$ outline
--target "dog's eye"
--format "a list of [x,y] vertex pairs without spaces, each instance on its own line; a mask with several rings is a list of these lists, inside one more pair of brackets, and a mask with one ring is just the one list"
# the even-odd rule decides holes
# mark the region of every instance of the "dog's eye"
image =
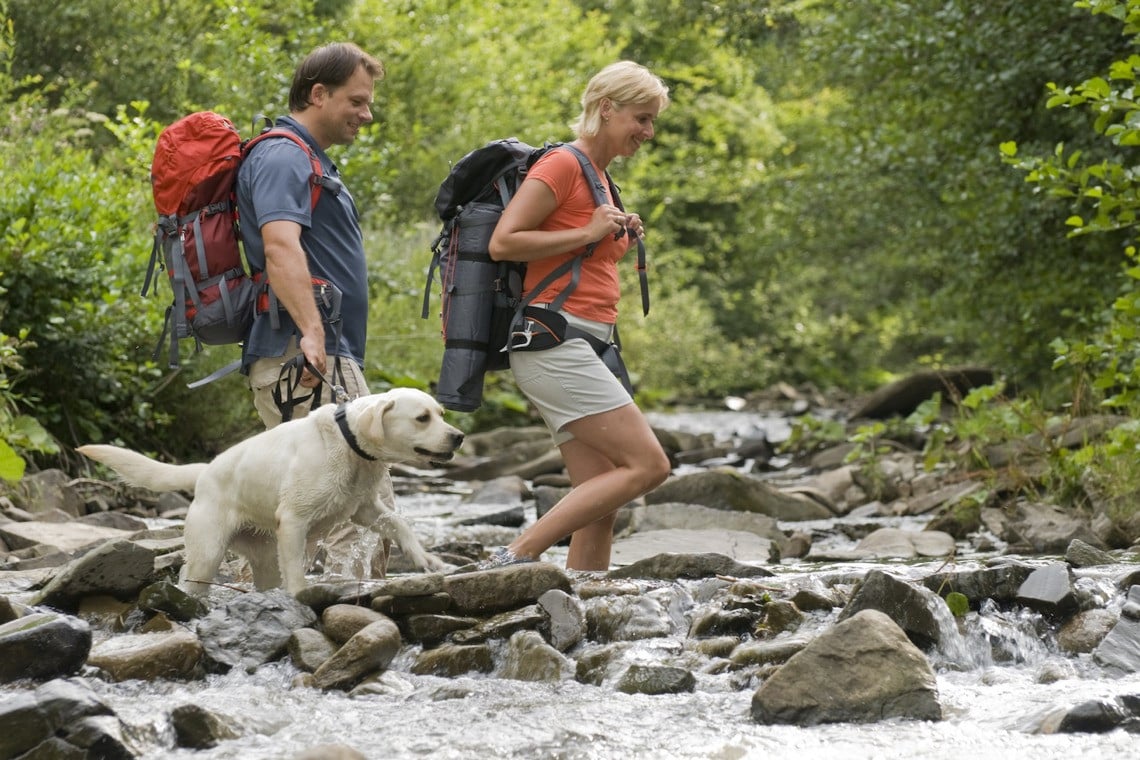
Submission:
[[423,423],[427,423],[431,421],[431,417],[430,413],[424,413],[417,417],[417,421]]

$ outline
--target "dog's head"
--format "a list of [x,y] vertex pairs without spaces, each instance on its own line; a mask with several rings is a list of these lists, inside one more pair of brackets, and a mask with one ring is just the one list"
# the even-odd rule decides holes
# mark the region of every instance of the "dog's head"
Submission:
[[364,450],[387,462],[422,461],[433,464],[440,464],[451,459],[464,440],[463,432],[443,421],[443,407],[431,396],[420,390],[409,388],[395,388],[386,392],[364,396],[349,402],[348,423]]

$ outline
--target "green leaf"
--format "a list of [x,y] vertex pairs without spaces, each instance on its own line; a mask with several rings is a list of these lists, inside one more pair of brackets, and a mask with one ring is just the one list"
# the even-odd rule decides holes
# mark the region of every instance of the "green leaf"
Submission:
[[26,464],[22,458],[4,441],[0,439],[0,478],[12,482],[18,481],[22,478],[26,468]]
[[1000,144],[999,148],[1002,154],[1006,156],[1013,157],[1017,155],[1017,143],[1014,141],[1005,141]]
[[947,606],[955,617],[963,617],[969,612],[969,602],[967,597],[963,594],[959,592],[951,592],[944,598]]

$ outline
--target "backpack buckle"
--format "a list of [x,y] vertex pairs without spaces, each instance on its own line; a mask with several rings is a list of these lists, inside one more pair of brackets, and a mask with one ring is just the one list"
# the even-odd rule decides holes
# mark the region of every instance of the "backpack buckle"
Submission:
[[[530,346],[534,336],[534,321],[529,319],[525,321],[523,329],[510,332],[507,342],[499,352],[508,352],[513,349],[523,349]],[[522,338],[522,342],[515,343],[517,338]]]

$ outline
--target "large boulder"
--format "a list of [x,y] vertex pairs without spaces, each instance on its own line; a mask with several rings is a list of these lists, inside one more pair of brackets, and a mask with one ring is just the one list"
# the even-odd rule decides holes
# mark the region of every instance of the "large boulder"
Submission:
[[794,655],[757,689],[753,696],[751,711],[753,719],[759,723],[807,726],[840,722],[873,722],[895,718],[941,721],[942,711],[939,703],[935,674],[921,651],[911,643],[901,628],[884,613],[874,610],[865,610],[832,627]]

